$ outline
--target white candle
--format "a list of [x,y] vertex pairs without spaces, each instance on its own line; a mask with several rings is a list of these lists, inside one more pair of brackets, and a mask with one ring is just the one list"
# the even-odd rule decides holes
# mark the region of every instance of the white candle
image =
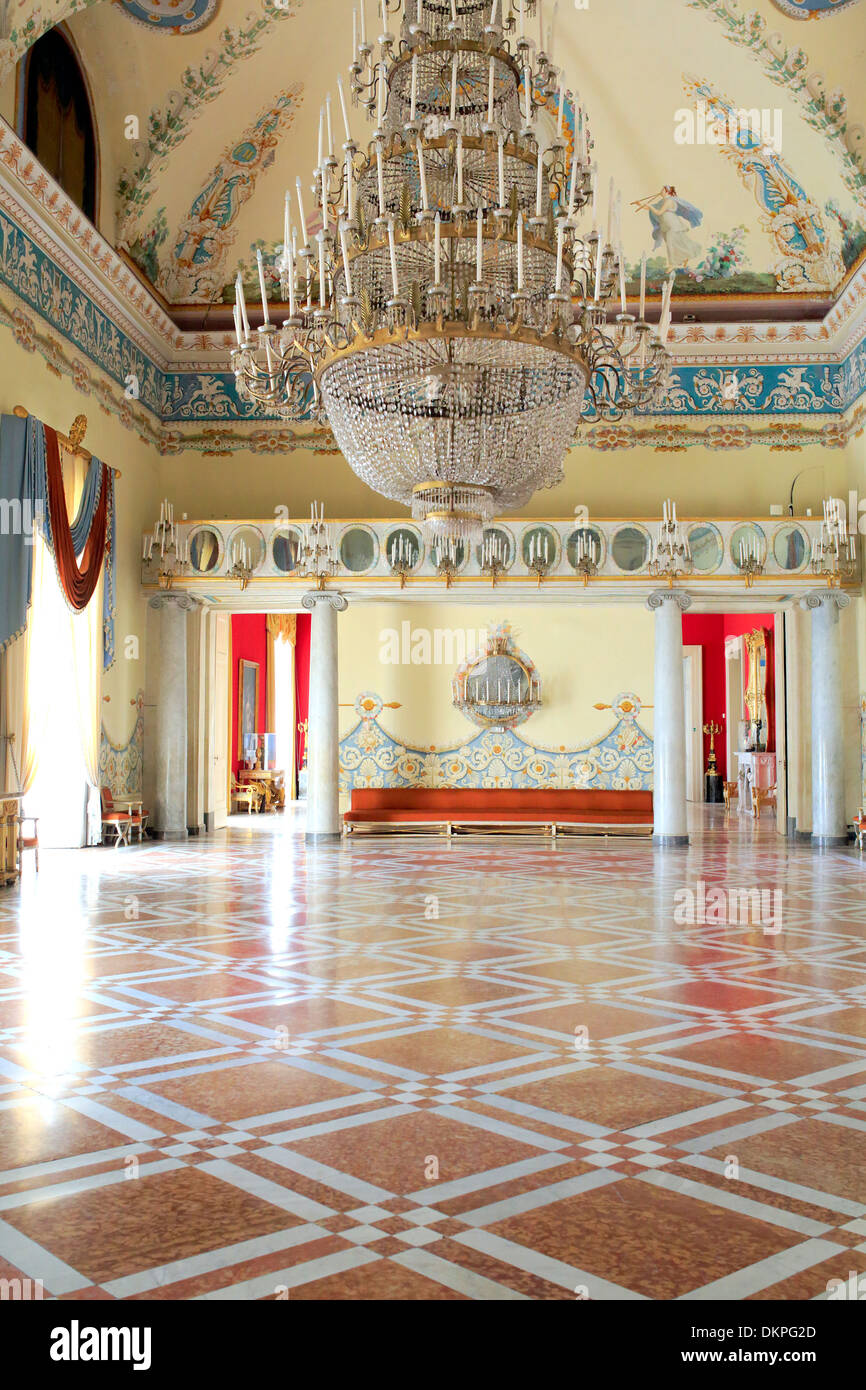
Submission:
[[320,106],[318,133],[318,147],[317,168],[321,169],[323,162],[324,154],[323,150],[324,142],[324,107]]
[[429,201],[426,174],[426,170],[423,147],[420,137],[417,142],[417,149],[420,187],[422,202],[422,207],[424,211],[429,211]]
[[598,226],[598,199],[597,195],[598,175],[598,171],[597,164],[593,164],[592,168],[591,189],[591,201],[592,223],[593,231],[596,231]]
[[354,203],[355,194],[354,179],[354,168],[351,153],[347,150],[345,164],[345,177],[347,192],[347,217],[350,222],[355,220],[354,214],[355,210]]
[[564,101],[565,97],[564,81],[562,76],[560,76],[559,89],[559,105],[558,112],[557,139],[563,132]]
[[489,22],[490,26],[495,25],[496,19],[498,0],[493,0]]
[[542,0],[537,0],[538,34],[539,32],[538,47],[539,51],[543,51],[544,47],[543,5]]
[[456,0],[451,0],[451,8],[452,20],[456,25],[457,21],[457,17]]
[[521,211],[518,216],[517,225],[517,285],[518,291],[523,291],[523,274],[524,270],[523,257],[523,214]]
[[326,287],[325,262],[325,251],[324,236],[320,234],[318,240],[319,287],[319,300],[321,309],[325,307]]
[[462,132],[458,133],[457,152],[457,202],[458,206],[463,206],[463,139]]
[[536,218],[542,218],[543,184],[543,150],[539,144],[537,164],[536,212],[535,212]]
[[498,181],[499,203],[500,210],[505,208],[504,154],[504,141],[501,134],[498,141]]
[[247,314],[242,278],[239,271],[236,282],[236,293],[239,304],[243,323],[245,340],[250,338],[250,327]]
[[381,142],[377,142],[377,173],[379,217],[384,219],[385,213],[384,171],[383,166],[383,154]]
[[609,183],[609,197],[608,208],[607,231],[606,241],[608,245],[612,244],[613,219],[614,203],[615,199],[614,190],[614,181],[612,176]]
[[296,310],[295,297],[295,276],[296,270],[294,241],[296,235],[293,228],[291,247],[287,246],[287,258],[289,258],[288,271],[289,307],[291,319],[295,317]]
[[596,269],[595,278],[594,299],[596,303],[600,302],[602,263],[602,248],[600,240],[596,244]]
[[559,292],[561,288],[563,261],[563,245],[564,229],[561,222],[557,227],[557,251],[556,266],[555,291]]
[[412,59],[411,76],[410,105],[410,121],[415,123],[416,115],[417,91],[417,54],[414,54]]
[[346,143],[351,143],[351,134],[344,88],[341,76],[338,74],[337,79],[338,90],[344,127],[346,138]]
[[347,235],[347,229],[344,224],[340,229],[340,235],[347,296],[351,297],[353,292],[351,274],[348,254]]
[[353,62],[357,63],[358,59],[358,25],[357,8],[353,8],[353,41],[352,46]]
[[482,209],[479,205],[477,212],[476,225],[476,283],[481,283],[483,276],[483,214]]
[[328,93],[325,100],[325,110],[327,141],[327,158],[330,160],[333,156],[333,138],[331,108],[331,95]]
[[619,277],[620,289],[621,311],[624,315],[626,312],[626,291],[625,270],[624,255],[622,245],[620,242],[619,251]]
[[380,129],[384,125],[385,113],[385,104],[386,74],[385,63],[379,64],[379,77],[377,87],[378,115],[377,124]]
[[301,180],[299,176],[296,180],[296,189],[299,208],[301,232],[304,246],[308,245],[307,224],[303,204]]
[[435,217],[434,248],[434,272],[435,284],[438,286],[441,282],[441,221],[440,214],[437,210]]
[[394,223],[392,218],[388,223],[388,234],[393,296],[396,299],[399,295],[399,286],[397,268],[395,240],[394,237]]
[[290,249],[290,196],[287,189],[285,193],[284,212],[284,263],[287,271],[288,266]]
[[525,22],[526,0],[520,0],[520,37],[521,39],[525,38]]
[[488,104],[487,117],[488,125],[493,125],[494,105],[494,86],[495,64],[492,55],[489,61],[488,90]]
[[568,217],[570,221],[574,216],[576,193],[576,187],[579,163],[577,151],[575,151],[571,169],[571,174],[568,207]]
[[[524,89],[525,123],[528,128],[531,123],[531,115],[532,95],[531,72],[529,65],[527,63],[524,67]],[[523,18],[523,12],[521,9],[521,18]]]
[[646,297],[646,267],[647,259],[645,251],[642,255],[641,264],[640,295],[640,309],[639,316],[641,321],[645,320]]
[[456,115],[457,83],[458,67],[458,54],[456,50],[452,57],[451,91],[450,112],[450,119],[451,123],[455,123]]
[[326,166],[323,164],[320,169],[321,197],[321,202],[323,214],[323,229],[327,234],[329,223],[329,208],[327,186],[326,187],[327,171]]
[[361,45],[366,47],[366,18],[365,14],[366,0],[360,0],[360,25]]
[[241,347],[242,337],[240,311],[239,306],[236,299],[233,309],[233,314],[236,337],[237,347]]

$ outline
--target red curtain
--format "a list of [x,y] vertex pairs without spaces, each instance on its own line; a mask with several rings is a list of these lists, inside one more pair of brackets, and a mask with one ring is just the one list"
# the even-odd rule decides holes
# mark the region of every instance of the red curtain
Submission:
[[107,465],[102,465],[102,481],[99,500],[82,558],[82,569],[78,568],[65,501],[60,453],[56,431],[46,425],[44,429],[46,445],[46,464],[49,516],[57,570],[66,599],[74,611],[81,611],[86,607],[95,592],[103,565],[106,537],[109,484]]

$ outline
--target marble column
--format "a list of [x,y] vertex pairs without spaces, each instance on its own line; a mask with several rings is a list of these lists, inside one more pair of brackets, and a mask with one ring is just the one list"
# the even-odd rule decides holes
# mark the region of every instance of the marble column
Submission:
[[168,591],[155,596],[149,600],[149,607],[159,611],[159,676],[156,697],[154,755],[154,801],[151,824],[155,837],[174,840],[187,838],[187,758],[188,736],[187,671],[187,614],[197,606],[196,600],[186,593]]
[[685,723],[682,627],[682,613],[692,605],[690,595],[669,588],[655,591],[648,596],[647,605],[655,614],[654,703],[654,843],[661,846],[688,844],[686,788]]
[[848,595],[834,589],[810,591],[802,600],[803,607],[811,610],[812,644],[811,669],[812,687],[812,844],[818,846],[842,844],[847,840],[844,789],[844,760],[842,706],[842,661],[840,627],[840,610],[851,602]]
[[310,684],[307,744],[308,754],[307,828],[305,837],[307,844],[340,839],[341,833],[339,804],[338,645],[337,614],[348,607],[346,598],[337,592],[317,591],[302,596],[302,607],[311,614]]

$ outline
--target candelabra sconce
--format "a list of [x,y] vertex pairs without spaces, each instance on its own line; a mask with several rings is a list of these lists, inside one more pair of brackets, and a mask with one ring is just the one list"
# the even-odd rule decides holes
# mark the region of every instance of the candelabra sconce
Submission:
[[329,526],[324,520],[324,509],[323,504],[315,502],[311,506],[311,521],[304,526],[299,554],[298,573],[300,577],[313,581],[317,591],[323,591],[329,578],[333,578],[339,565]]
[[669,588],[673,587],[675,580],[692,572],[694,564],[687,537],[681,535],[679,523],[676,514],[676,504],[668,498],[663,505],[663,516],[654,545],[654,552],[647,569],[651,575],[667,579]]
[[242,541],[238,541],[233,547],[231,557],[233,562],[228,572],[228,577],[239,581],[241,592],[246,590],[253,571],[250,552],[248,546]]
[[436,570],[437,577],[445,580],[446,588],[450,588],[459,571],[461,561],[460,552],[460,543],[451,538],[445,541],[435,543],[432,552],[432,557]]
[[483,651],[468,658],[458,669],[452,681],[452,704],[472,722],[482,728],[503,731],[521,724],[542,706],[541,679],[532,661],[514,645],[510,626],[506,623],[494,628],[489,634]]
[[531,535],[529,542],[527,565],[531,573],[536,574],[538,587],[552,569],[555,562],[555,555],[551,558],[550,553],[549,536]]
[[598,575],[598,563],[591,555],[583,555],[578,560],[575,566],[576,572],[582,575],[583,579],[584,587],[587,587],[590,579]]
[[489,535],[484,537],[481,548],[480,567],[482,576],[491,580],[491,586],[495,588],[498,578],[508,569],[508,558],[506,545],[501,536],[497,535]]
[[850,579],[857,569],[856,537],[849,534],[843,506],[837,499],[824,500],[824,512],[819,535],[812,538],[810,566],[812,573],[826,582],[829,588],[839,588],[844,579]]
[[540,554],[536,554],[528,563],[528,568],[537,578],[537,583],[539,587],[552,568],[552,564]]
[[392,539],[391,549],[388,555],[388,563],[391,574],[399,578],[401,591],[405,587],[406,580],[416,568],[419,558],[419,548],[403,535]]
[[160,516],[152,531],[143,541],[142,559],[149,564],[153,559],[154,548],[159,550],[159,564],[158,579],[159,587],[165,591],[171,591],[175,579],[181,577],[187,572],[189,564],[189,541],[181,541],[173,513],[173,505],[165,498],[161,505]]

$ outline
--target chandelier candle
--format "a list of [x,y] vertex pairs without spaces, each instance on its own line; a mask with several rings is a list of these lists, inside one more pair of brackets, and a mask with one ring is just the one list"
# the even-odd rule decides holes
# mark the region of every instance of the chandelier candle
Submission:
[[344,88],[342,78],[339,74],[337,77],[337,84],[346,139],[346,145],[353,144],[350,128]]
[[420,188],[422,204],[422,210],[429,213],[429,199],[426,175],[426,168],[422,140],[417,140],[417,150]]

